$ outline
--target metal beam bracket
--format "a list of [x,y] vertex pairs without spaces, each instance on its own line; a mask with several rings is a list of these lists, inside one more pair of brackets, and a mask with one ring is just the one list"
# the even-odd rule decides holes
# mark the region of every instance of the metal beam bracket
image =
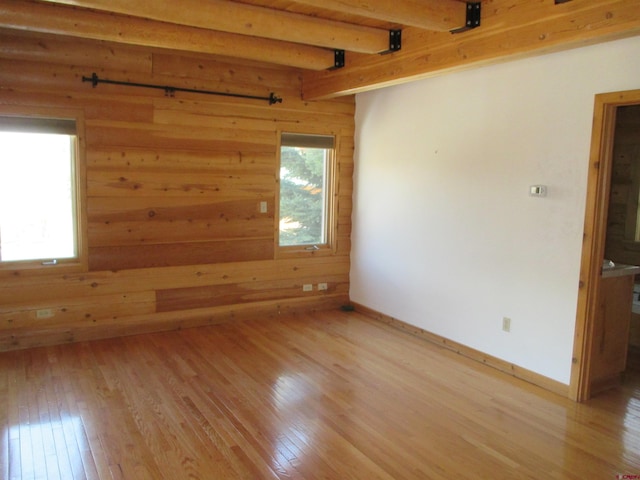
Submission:
[[466,7],[466,17],[465,26],[457,29],[451,30],[451,33],[454,34],[465,32],[471,29],[479,27],[481,23],[481,2],[467,2]]
[[401,50],[402,44],[402,30],[389,30],[389,49],[380,54],[387,54],[395,52]]
[[336,49],[335,51],[334,49],[334,66],[330,68],[333,70],[343,68],[345,65],[345,50]]

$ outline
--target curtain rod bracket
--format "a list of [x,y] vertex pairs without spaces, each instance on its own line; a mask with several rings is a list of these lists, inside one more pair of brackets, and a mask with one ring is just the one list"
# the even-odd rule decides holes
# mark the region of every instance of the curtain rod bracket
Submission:
[[281,97],[277,97],[272,91],[269,96],[269,104],[272,105],[276,103],[282,103],[283,99]]

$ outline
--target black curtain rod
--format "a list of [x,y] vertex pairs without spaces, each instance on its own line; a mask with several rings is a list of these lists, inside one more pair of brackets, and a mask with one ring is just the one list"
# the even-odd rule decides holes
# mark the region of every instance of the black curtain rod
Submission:
[[99,78],[97,74],[93,73],[91,77],[82,76],[82,82],[91,82],[94,89],[99,83],[137,87],[150,88],[164,90],[166,96],[173,97],[176,91],[233,97],[240,98],[269,101],[269,105],[282,102],[282,98],[276,96],[272,91],[268,97],[256,96],[223,92],[211,91],[159,85],[120,81]]

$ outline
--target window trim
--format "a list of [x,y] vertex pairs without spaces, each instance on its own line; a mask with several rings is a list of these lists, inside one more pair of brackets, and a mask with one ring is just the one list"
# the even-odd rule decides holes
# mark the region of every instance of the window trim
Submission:
[[[303,132],[291,129],[277,131],[276,153],[277,151],[275,208],[274,221],[275,225],[274,244],[275,258],[292,257],[325,256],[336,254],[337,248],[336,242],[337,222],[338,167],[338,156],[340,141],[340,137],[337,133],[307,128]],[[332,153],[330,157],[326,179],[328,184],[326,195],[326,243],[315,245],[299,245],[281,246],[279,242],[280,200],[280,180],[281,148],[283,144],[283,136],[289,134],[292,138],[296,136],[314,136],[333,137]],[[310,147],[323,148],[319,145],[309,145]]]
[[85,145],[85,125],[84,114],[83,110],[51,107],[13,106],[5,105],[0,108],[0,117],[7,119],[13,117],[17,118],[41,119],[43,125],[49,125],[63,134],[69,122],[75,122],[75,141],[73,147],[74,157],[71,168],[75,187],[75,194],[72,199],[75,212],[74,230],[76,242],[76,256],[72,258],[56,259],[56,263],[46,263],[49,259],[6,261],[0,261],[0,272],[23,271],[51,271],[57,273],[88,272],[87,237],[86,178]]

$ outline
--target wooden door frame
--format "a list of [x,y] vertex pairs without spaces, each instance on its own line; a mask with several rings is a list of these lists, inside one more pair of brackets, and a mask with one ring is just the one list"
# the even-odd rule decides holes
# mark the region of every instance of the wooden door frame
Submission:
[[593,123],[587,187],[583,240],[572,363],[569,391],[570,398],[576,401],[587,401],[590,396],[591,349],[593,340],[593,333],[600,283],[606,236],[611,174],[613,159],[613,149],[616,111],[619,106],[640,104],[640,90],[598,94],[595,98]]

